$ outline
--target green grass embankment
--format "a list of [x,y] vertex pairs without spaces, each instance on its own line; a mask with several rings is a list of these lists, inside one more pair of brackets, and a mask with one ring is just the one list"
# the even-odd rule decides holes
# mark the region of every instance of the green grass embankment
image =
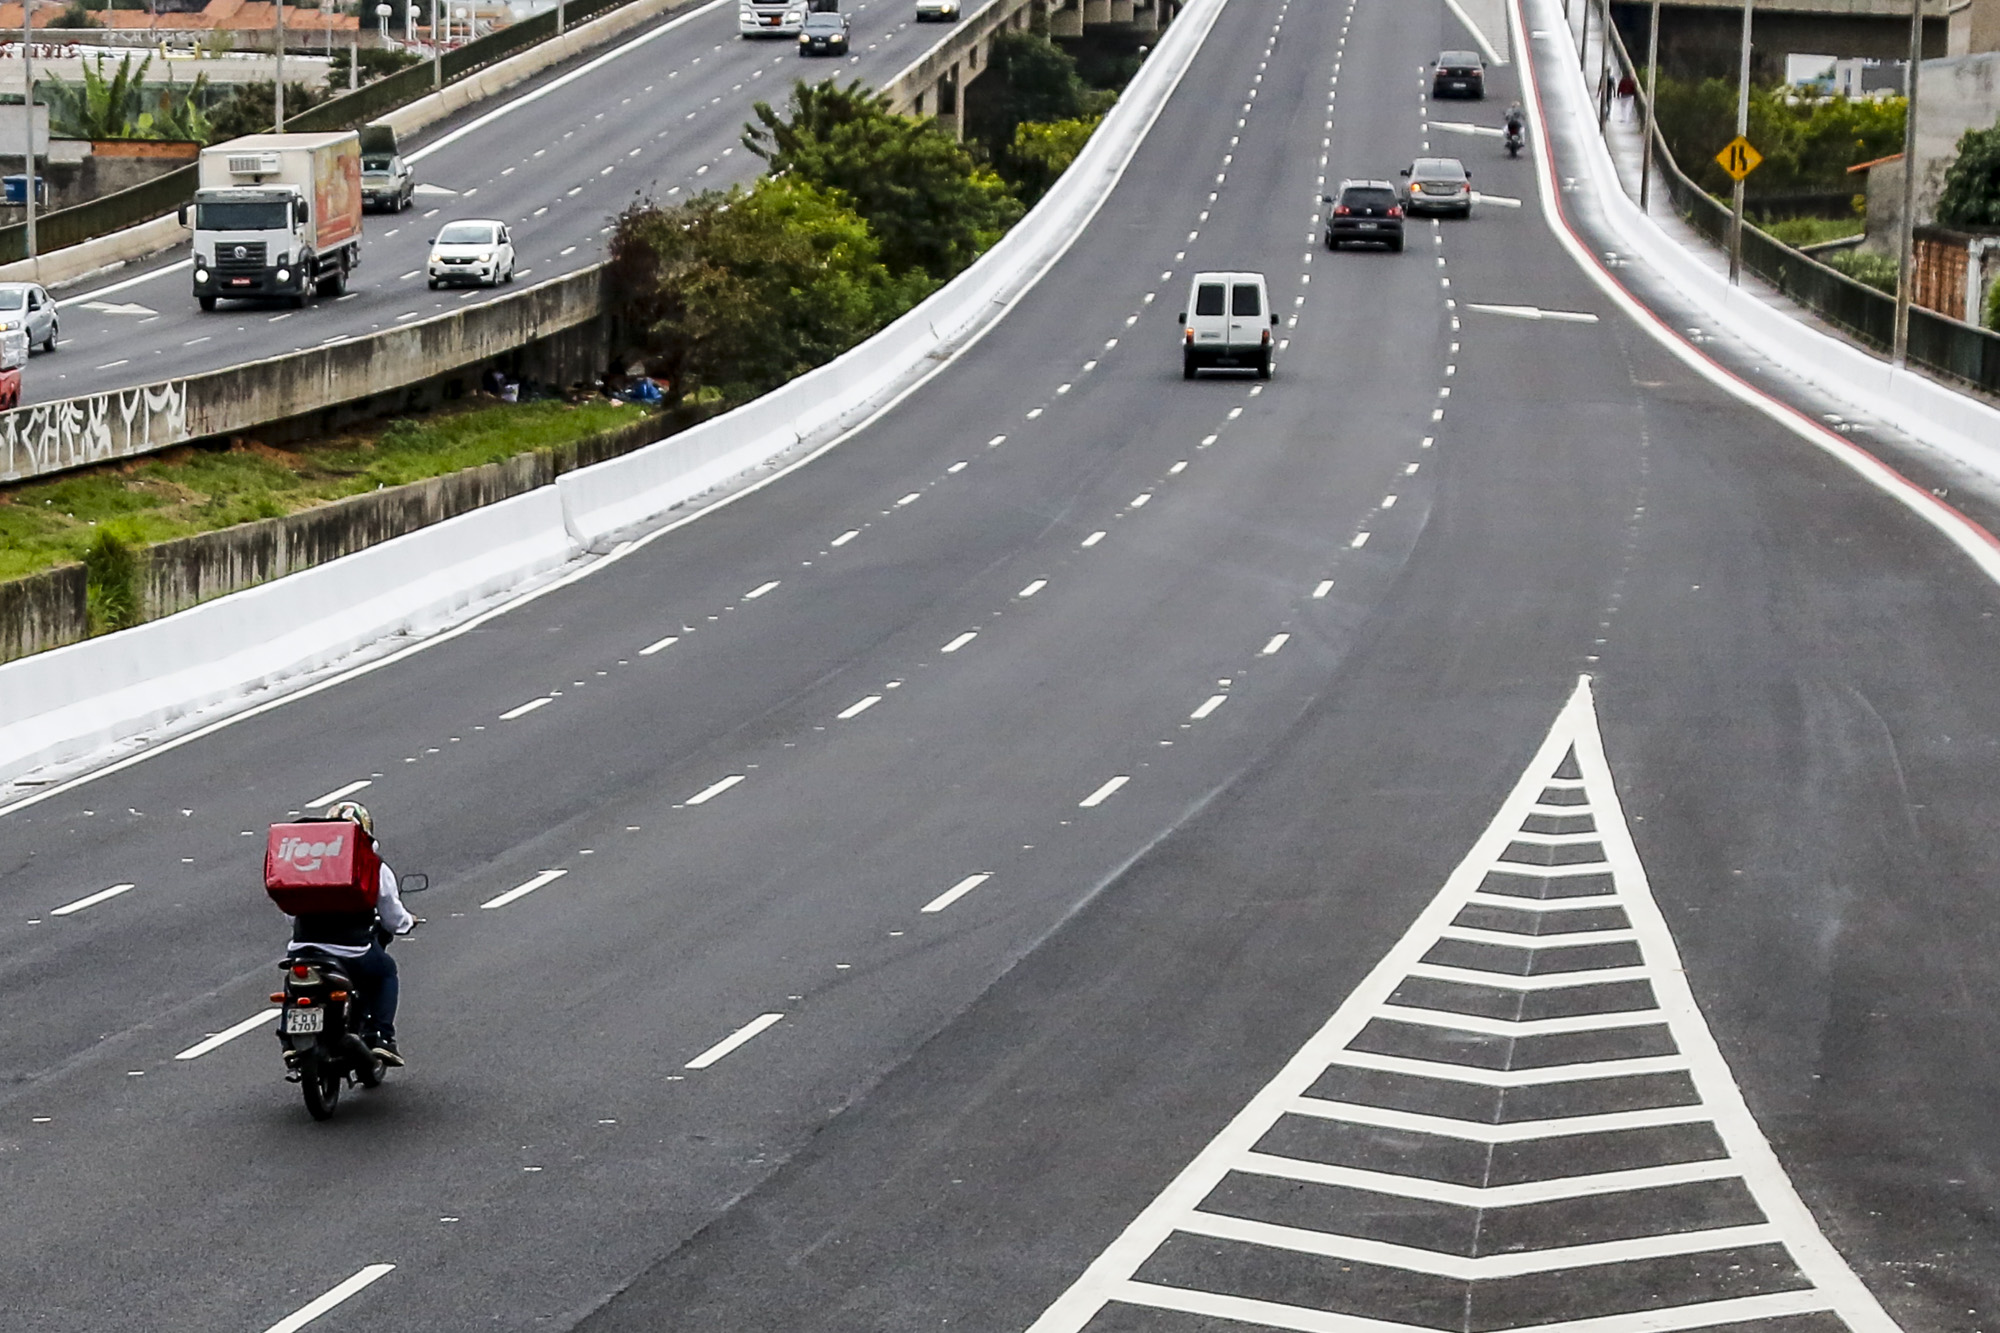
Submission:
[[397,486],[572,443],[637,420],[648,413],[639,406],[601,401],[575,406],[557,402],[491,405],[414,420],[394,420],[377,433],[350,435],[285,450],[251,442],[219,451],[188,446],[41,481],[0,488],[0,581],[79,561],[100,527],[109,527],[126,545],[142,545],[284,515],[379,488]]

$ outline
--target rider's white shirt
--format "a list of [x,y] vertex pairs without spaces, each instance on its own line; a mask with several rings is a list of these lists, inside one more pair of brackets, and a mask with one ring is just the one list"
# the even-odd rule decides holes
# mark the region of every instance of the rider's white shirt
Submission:
[[[376,911],[381,922],[397,935],[407,934],[414,927],[414,919],[401,902],[397,878],[387,864],[380,865]],[[310,947],[316,950],[338,957],[354,958],[367,954],[371,945],[353,946],[319,943],[303,946],[294,941],[292,947]]]

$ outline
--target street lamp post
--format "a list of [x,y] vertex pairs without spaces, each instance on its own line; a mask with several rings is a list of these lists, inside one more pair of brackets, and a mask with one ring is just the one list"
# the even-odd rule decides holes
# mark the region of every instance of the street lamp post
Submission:
[[35,189],[36,183],[32,64],[32,9],[34,0],[23,0],[23,37],[24,105],[26,127],[25,166],[25,235],[26,255],[30,260],[36,257]]
[[1656,125],[1655,102],[1656,98],[1660,7],[1660,0],[1652,0],[1648,47],[1648,74],[1646,94],[1646,109],[1639,202],[1641,213],[1647,210]]
[[275,51],[274,104],[276,132],[283,133],[285,124],[283,59],[285,46],[284,0],[278,0],[274,10],[276,18],[274,47]]
[[1916,151],[1919,78],[1922,55],[1922,0],[1912,0],[1905,132],[1897,283],[1892,348],[1892,364],[1899,367],[1907,366],[1910,301],[1914,262],[1914,237],[1916,189],[1918,166]]
[[[1739,73],[1739,91],[1737,121],[1737,134],[1739,138],[1747,137],[1753,13],[1752,0],[1743,0]],[[1740,278],[1745,187],[1744,178],[1740,175],[1734,179],[1732,194],[1732,209],[1729,233],[1729,282],[1736,285]]]
[[443,0],[432,0],[431,15],[431,35],[434,54],[434,89],[441,89],[442,85],[443,26],[448,23]]

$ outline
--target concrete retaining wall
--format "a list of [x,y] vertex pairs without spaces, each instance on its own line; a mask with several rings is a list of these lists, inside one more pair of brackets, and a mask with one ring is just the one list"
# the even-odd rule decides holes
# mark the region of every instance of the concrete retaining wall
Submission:
[[61,567],[21,579],[0,583],[0,661],[10,660],[83,639],[88,633],[85,569],[81,564]]

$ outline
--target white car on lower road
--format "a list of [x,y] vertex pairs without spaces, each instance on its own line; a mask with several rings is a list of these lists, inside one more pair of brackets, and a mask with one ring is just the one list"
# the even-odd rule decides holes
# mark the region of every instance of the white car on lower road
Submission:
[[0,283],[0,332],[20,331],[25,334],[28,343],[45,351],[53,351],[57,345],[58,319],[54,301],[41,285],[33,283]]
[[917,0],[915,16],[918,22],[930,20],[943,21],[955,21],[960,15],[960,0]]
[[491,286],[513,281],[515,254],[509,230],[503,222],[489,219],[455,220],[444,225],[434,239],[427,265],[428,286],[434,290],[445,284],[470,284]]

